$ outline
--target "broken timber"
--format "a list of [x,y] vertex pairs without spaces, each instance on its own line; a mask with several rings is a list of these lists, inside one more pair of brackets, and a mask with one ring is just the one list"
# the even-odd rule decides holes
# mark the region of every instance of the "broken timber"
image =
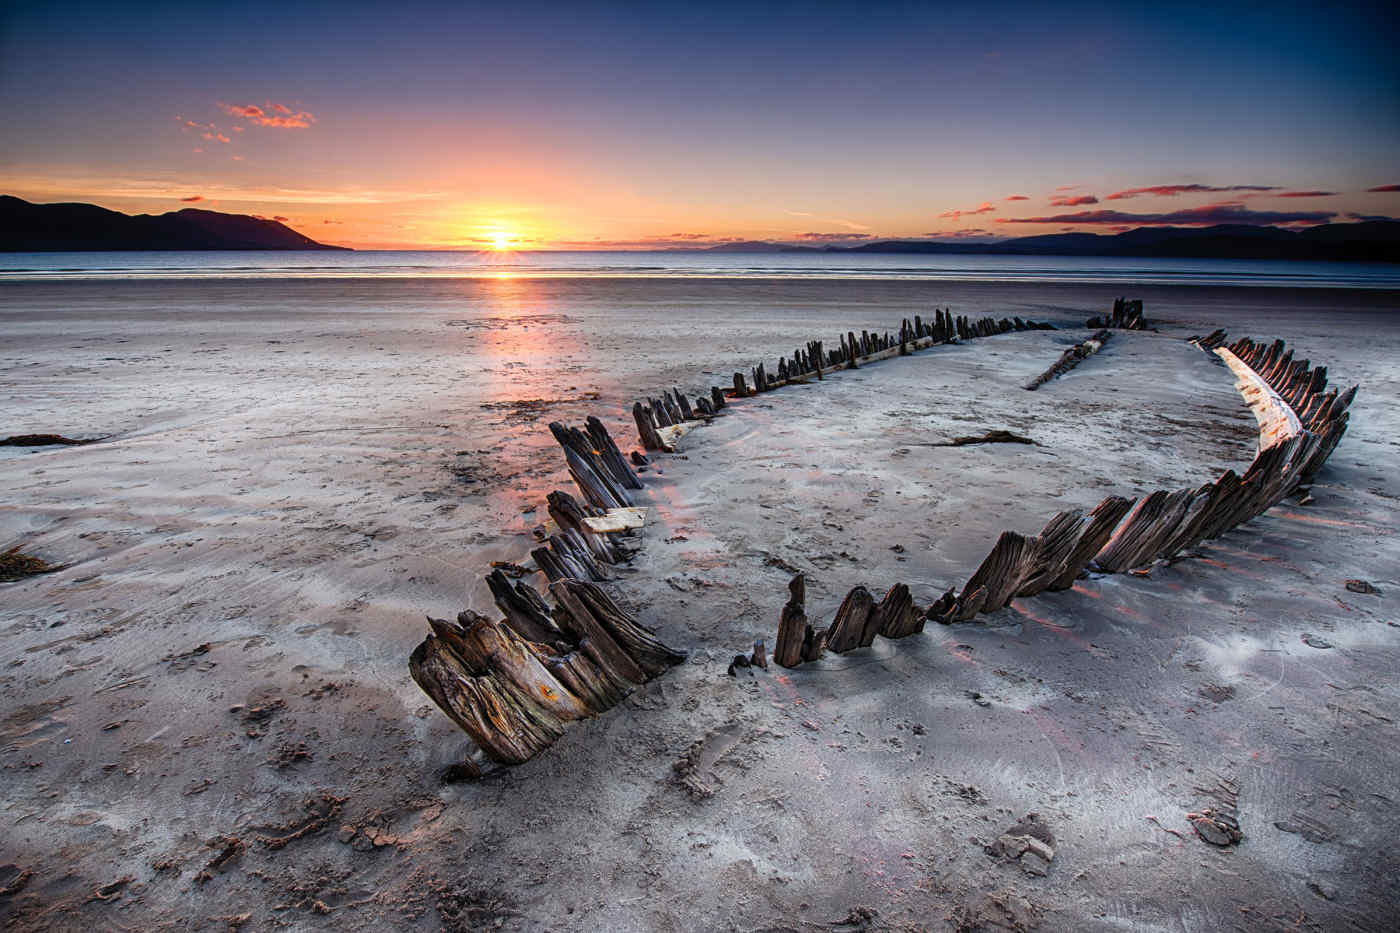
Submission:
[[[1226,346],[1223,330],[1191,341],[1222,359],[1237,377],[1237,386],[1255,414],[1260,428],[1258,453],[1242,477],[1229,469],[1215,481],[1198,487],[1155,491],[1137,501],[1110,495],[1087,514],[1078,509],[1057,513],[1039,534],[1031,538],[1012,531],[1005,532],[959,593],[949,590],[918,617],[946,623],[970,621],[980,614],[999,610],[1015,598],[1032,596],[1044,590],[1067,590],[1086,568],[1110,574],[1142,567],[1219,536],[1268,510],[1321,468],[1344,434],[1356,386],[1340,394],[1327,390],[1326,369],[1296,359],[1280,340],[1266,346],[1245,338]],[[872,630],[887,634],[869,621],[875,614],[868,590],[858,586],[847,594],[829,630],[814,629],[802,610],[800,575],[790,585],[794,595],[783,612],[775,661],[789,667],[820,656],[791,651],[792,638],[818,634],[824,647],[838,653],[871,644]],[[1114,319],[1134,323],[1118,324],[1141,330],[1141,303],[1116,303]]]
[[1053,379],[1057,378],[1077,366],[1085,359],[1098,352],[1112,335],[1107,329],[1101,329],[1087,340],[1065,351],[1057,362],[1030,382],[1025,385],[1025,389],[1033,391]]

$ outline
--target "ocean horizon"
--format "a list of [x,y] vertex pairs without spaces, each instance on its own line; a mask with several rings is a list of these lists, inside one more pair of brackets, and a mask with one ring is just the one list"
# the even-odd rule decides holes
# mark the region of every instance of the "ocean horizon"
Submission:
[[348,252],[298,251],[152,251],[0,253],[0,282],[58,280],[429,278],[663,278],[932,280],[1036,283],[1121,284],[1125,287],[1152,285],[1387,289],[1400,287],[1400,266],[1384,263],[1183,258],[825,253],[731,253],[706,251],[428,251],[360,250]]

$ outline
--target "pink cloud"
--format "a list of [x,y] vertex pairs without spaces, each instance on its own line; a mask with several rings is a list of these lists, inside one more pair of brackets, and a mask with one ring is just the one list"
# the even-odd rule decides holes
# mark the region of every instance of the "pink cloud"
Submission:
[[306,128],[317,121],[312,113],[305,111],[293,111],[284,105],[268,102],[265,109],[256,105],[235,105],[219,102],[218,106],[230,115],[244,119],[260,126],[279,128]]
[[1011,195],[1003,199],[1006,201],[1022,201],[1029,200],[1029,196],[1019,195]]
[[1160,185],[1127,189],[1107,195],[1105,200],[1116,200],[1132,198],[1142,195],[1169,197],[1192,193],[1211,193],[1249,191],[1263,192],[1277,190],[1277,186],[1246,185],[1224,186],[1211,186],[1196,184],[1183,184],[1181,185]]
[[1051,196],[1049,203],[1053,206],[1061,206],[1063,207],[1098,204],[1098,199],[1092,195],[1080,195],[1078,196]]
[[273,220],[279,222],[286,222],[290,219],[286,216],[274,215]]
[[817,232],[799,233],[795,238],[799,240],[823,242],[835,242],[851,240],[861,240],[872,239],[874,235],[868,234]]
[[1367,192],[1378,193],[1383,193],[1400,192],[1400,184],[1388,184],[1373,187],[1366,189]]
[[205,199],[201,196],[197,195],[192,196],[184,197],[180,199],[182,202],[191,203],[203,201]]
[[1001,218],[997,223],[1036,224],[1064,223],[1102,225],[1125,224],[1135,226],[1208,226],[1220,224],[1266,225],[1296,223],[1325,223],[1338,215],[1333,211],[1298,212],[1254,211],[1236,203],[1222,203],[1164,213],[1132,213],[1113,210],[1101,210],[1023,218]]
[[1309,190],[1305,191],[1297,191],[1281,192],[1273,196],[1284,198],[1299,198],[1322,197],[1335,196],[1337,192],[1317,190]]
[[1075,185],[1067,185],[1059,186],[1054,190],[1059,191],[1070,191],[1075,190],[1083,186],[1077,184]]
[[950,210],[939,215],[940,218],[951,219],[956,220],[963,216],[970,216],[990,213],[996,211],[996,207],[989,202],[983,202],[978,208],[967,210]]

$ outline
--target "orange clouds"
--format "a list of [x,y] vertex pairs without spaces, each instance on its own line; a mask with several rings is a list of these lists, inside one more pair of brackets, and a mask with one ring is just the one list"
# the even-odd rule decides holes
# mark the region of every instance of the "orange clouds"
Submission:
[[1006,201],[1022,201],[1029,200],[1029,196],[1019,195],[1010,195],[1003,199]]
[[316,117],[308,111],[294,111],[283,104],[267,102],[263,108],[253,104],[245,105],[236,105],[219,102],[218,106],[229,115],[247,120],[259,126],[288,129],[293,128],[307,128],[316,121]]
[[199,202],[204,200],[202,196],[198,195],[192,195],[194,196],[182,197],[180,200],[183,202],[190,203]]
[[1023,218],[1004,218],[997,220],[998,224],[1043,224],[1058,223],[1143,226],[1207,226],[1225,224],[1273,225],[1280,224],[1323,223],[1337,216],[1335,212],[1297,212],[1253,211],[1239,204],[1228,202],[1166,213],[1131,213],[1112,210],[1101,210]]
[[1053,206],[1076,206],[1098,204],[1098,199],[1092,195],[1081,195],[1079,196],[1053,196],[1049,199],[1049,203]]
[[1261,192],[1277,190],[1277,186],[1248,185],[1212,186],[1197,184],[1183,184],[1179,185],[1163,185],[1134,188],[1112,193],[1107,196],[1105,200],[1121,200],[1143,195],[1168,197],[1192,193],[1210,193],[1246,191]]
[[996,207],[989,202],[983,202],[978,208],[970,210],[953,210],[947,211],[939,215],[940,218],[956,220],[963,216],[970,216],[990,213],[996,211]]

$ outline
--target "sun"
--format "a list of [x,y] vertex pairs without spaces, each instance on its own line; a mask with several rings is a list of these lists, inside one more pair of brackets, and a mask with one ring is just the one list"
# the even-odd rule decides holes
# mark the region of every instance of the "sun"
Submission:
[[499,251],[507,250],[511,249],[514,239],[509,233],[503,232],[497,232],[492,234],[492,249]]

